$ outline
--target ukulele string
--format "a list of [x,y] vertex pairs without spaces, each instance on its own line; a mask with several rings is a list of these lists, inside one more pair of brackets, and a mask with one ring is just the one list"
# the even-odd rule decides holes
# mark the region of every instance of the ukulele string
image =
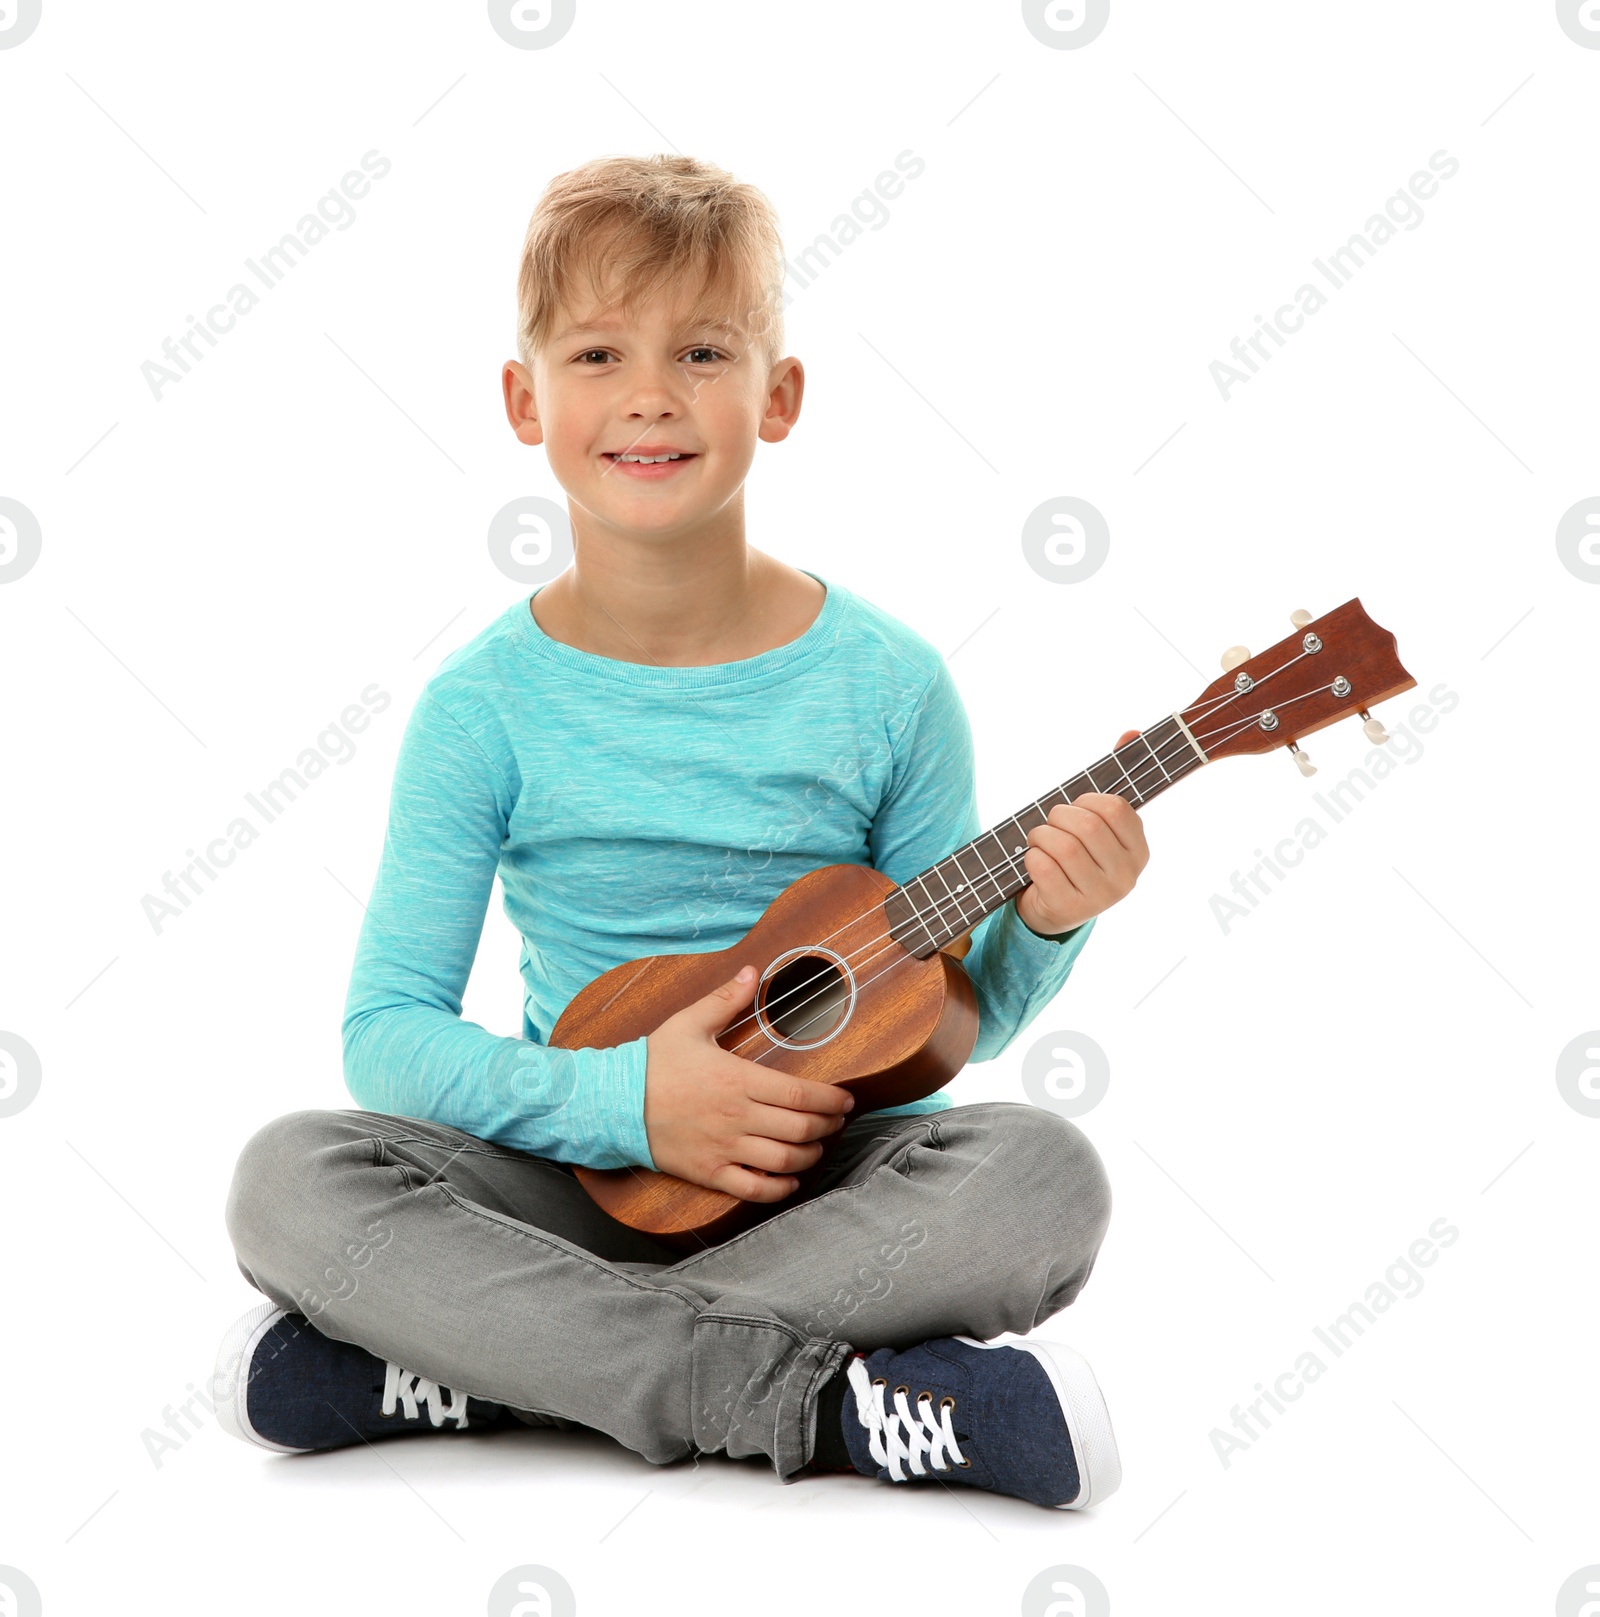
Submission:
[[[1255,713],[1242,719],[1230,720],[1220,729],[1206,733],[1197,739],[1212,740],[1219,737],[1225,741],[1258,723],[1262,713]],[[1313,688],[1294,697],[1286,698],[1274,705],[1271,711],[1275,712],[1316,695],[1333,692],[1333,685],[1332,681],[1326,685]]]
[[1242,697],[1258,690],[1269,681],[1312,653],[1304,650],[1275,669],[1253,680],[1251,684],[1241,689],[1236,687],[1225,695],[1213,698],[1209,704],[1197,703],[1190,709],[1184,710],[1180,716],[1187,720],[1189,714],[1194,713],[1209,719],[1221,708]]
[[[1140,786],[1155,779],[1157,775],[1170,782],[1172,778],[1165,769],[1164,764],[1188,753],[1188,748],[1184,739],[1172,737],[1162,746],[1171,748],[1160,753],[1146,745],[1151,757],[1135,765],[1136,781],[1113,753],[1085,768],[1081,773],[1081,778],[1088,779],[1093,787],[1093,772],[1108,762],[1116,762],[1125,782],[1132,788],[1135,796],[1140,798],[1140,803],[1134,806],[1142,806]],[[841,924],[835,932],[820,940],[822,944],[829,942],[840,933],[849,929],[870,914],[870,909]],[[1022,829],[1017,815],[1008,816],[1010,823],[1017,825],[1018,830]],[[1042,807],[1042,799],[1035,799],[1028,807],[1038,808]],[[938,900],[939,905],[946,900]],[[1017,813],[1026,812],[1026,808]]]
[[[1136,780],[1118,760],[1124,778],[1138,796],[1140,784],[1154,779],[1157,774],[1171,781],[1164,764],[1187,751],[1187,738],[1174,737],[1162,746],[1170,746],[1172,750],[1160,752],[1146,744],[1151,758],[1135,766]],[[854,953],[845,963],[853,970],[863,970],[882,955],[894,941],[892,932],[884,932],[857,945]],[[914,907],[913,918],[927,928],[928,919],[943,920],[943,912],[953,909],[964,915],[962,893],[947,891],[946,896],[934,898],[932,907]],[[994,881],[997,896],[1002,886],[996,878],[1002,874],[1013,875],[1025,871],[1019,855],[1005,857],[995,868],[986,867],[974,882]],[[760,1034],[759,1018],[752,1010],[733,1023],[723,1032],[733,1032],[750,1022],[757,1023],[754,1031],[729,1048],[734,1054]],[[842,924],[812,947],[820,947],[871,915],[874,911],[868,910]],[[802,983],[769,1000],[764,1009],[768,1014],[783,1001],[803,992],[810,985]],[[822,988],[784,1013],[791,1016],[828,991]],[[1108,760],[1103,758],[1082,773],[1092,781],[1092,771]],[[856,987],[859,992],[884,973],[879,972]],[[1010,822],[1022,828],[1014,814]],[[1037,798],[1030,807],[1039,808],[1040,802]],[[876,949],[875,953],[862,957],[866,951]]]
[[[889,950],[894,941],[892,932],[883,932],[858,944],[856,953],[844,962],[852,971],[863,970]],[[914,909],[912,918],[921,922],[931,936],[928,919],[942,920],[944,911],[954,909],[965,919],[963,891],[959,889],[934,900],[932,906]],[[1175,750],[1160,753],[1146,744],[1151,757],[1143,763],[1134,766],[1140,783],[1152,780],[1157,772],[1170,781],[1164,766],[1166,761],[1176,757],[1187,749],[1175,736],[1169,739]],[[996,878],[1002,874],[1014,876],[1022,872],[1024,887],[1030,882],[1021,863],[1021,855],[1004,857],[998,866],[985,868],[979,876],[973,879],[976,884],[985,881],[994,882],[997,898],[1001,890],[1001,883]],[[732,1023],[724,1032],[736,1031],[747,1023],[755,1022],[755,1030],[730,1047],[730,1053],[738,1053],[740,1049],[761,1034],[758,1015],[753,1010]],[[764,1009],[768,1014],[783,1001],[805,991],[809,984],[803,983],[769,1000]],[[819,947],[874,913],[869,910],[844,923],[813,947]],[[817,990],[784,1013],[791,1016],[828,992],[827,988]],[[1118,760],[1118,767],[1122,769],[1125,779],[1137,795],[1140,787]],[[880,972],[856,985],[858,993],[885,974]],[[916,957],[907,954],[885,967],[885,971]],[[1107,760],[1102,759],[1083,773],[1092,777],[1092,771]],[[1037,808],[1040,801],[1036,799],[1032,806]],[[1011,816],[1012,823],[1017,824],[1016,816]]]
[[[854,971],[863,970],[885,954],[894,941],[892,932],[885,932],[858,945],[858,954],[844,962]],[[931,936],[931,929],[927,925],[928,919],[942,920],[944,911],[954,908],[964,915],[962,895],[958,892],[947,892],[945,897],[935,899],[932,909],[916,909],[913,917],[922,923]],[[994,881],[997,896],[1002,884],[995,878],[1003,873],[1013,876],[1023,874],[1023,887],[1030,883],[1019,855],[1004,857],[1000,864],[992,869],[986,867],[976,881]],[[1164,754],[1146,744],[1151,757],[1143,763],[1135,766],[1139,782],[1150,780],[1156,770],[1166,777],[1164,762],[1182,753],[1182,745]],[[1240,720],[1231,720],[1214,730],[1204,732],[1196,736],[1197,741],[1229,737],[1258,722],[1259,713]],[[731,1053],[736,1053],[760,1034],[759,1017],[751,1011],[723,1031],[736,1031],[748,1022],[757,1023],[754,1031],[729,1048]],[[856,986],[857,994],[898,965],[917,957],[907,954]],[[804,991],[808,985],[801,984],[769,1001],[763,1009],[769,1013],[784,1000]],[[843,924],[820,942],[824,944],[871,914],[870,909]],[[826,994],[828,988],[818,990],[787,1011],[785,1015],[792,1015]],[[1331,689],[1331,685],[1313,689],[1293,698],[1286,699],[1277,706],[1284,707]],[[1128,783],[1138,795],[1139,785],[1113,753],[1107,757],[1115,760]],[[1108,760],[1103,758],[1083,772],[1092,781],[1092,771]],[[1036,799],[1031,806],[1038,808],[1040,801]],[[1017,824],[1016,816],[1010,816],[1012,823]],[[765,1053],[751,1059],[762,1060]],[[869,950],[876,950],[871,955],[865,953]],[[784,1048],[774,1044],[773,1049]],[[1247,693],[1237,692],[1235,696]]]

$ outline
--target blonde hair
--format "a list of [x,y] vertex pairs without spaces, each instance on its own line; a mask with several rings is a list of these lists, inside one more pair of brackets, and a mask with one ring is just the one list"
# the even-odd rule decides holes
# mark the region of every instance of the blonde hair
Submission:
[[599,297],[606,282],[620,286],[623,311],[680,279],[700,287],[693,320],[732,318],[750,340],[764,345],[768,365],[783,354],[783,256],[775,211],[763,192],[713,165],[685,155],[602,157],[555,177],[542,194],[527,228],[518,277],[518,352],[525,366],[554,333],[555,322],[581,284]]

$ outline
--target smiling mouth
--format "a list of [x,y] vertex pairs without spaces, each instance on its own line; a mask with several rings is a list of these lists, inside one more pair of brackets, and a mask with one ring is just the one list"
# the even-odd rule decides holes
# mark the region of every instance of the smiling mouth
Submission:
[[658,480],[676,475],[676,471],[699,457],[693,452],[665,450],[648,454],[637,451],[605,452],[601,455],[607,473],[614,472],[630,480]]

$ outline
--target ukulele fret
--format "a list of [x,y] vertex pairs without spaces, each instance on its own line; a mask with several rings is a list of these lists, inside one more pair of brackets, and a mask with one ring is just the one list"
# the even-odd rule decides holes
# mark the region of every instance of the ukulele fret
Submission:
[[[1174,716],[1169,716],[1120,748],[972,840],[891,893],[884,906],[891,937],[916,957],[923,960],[969,931],[1032,882],[1023,862],[1030,830],[1047,823],[1050,810],[1088,793],[1120,796],[1138,808],[1203,763]],[[1096,780],[1095,771],[1107,775],[1107,786]]]

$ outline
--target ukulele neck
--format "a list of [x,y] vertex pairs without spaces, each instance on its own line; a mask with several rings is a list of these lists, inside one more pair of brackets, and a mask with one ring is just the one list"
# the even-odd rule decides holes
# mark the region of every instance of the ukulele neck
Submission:
[[1208,761],[1179,717],[1174,713],[894,890],[884,902],[891,936],[916,958],[925,959],[966,933],[1032,881],[1022,863],[1028,832],[1047,821],[1050,810],[1088,792],[1119,795],[1138,808]]

